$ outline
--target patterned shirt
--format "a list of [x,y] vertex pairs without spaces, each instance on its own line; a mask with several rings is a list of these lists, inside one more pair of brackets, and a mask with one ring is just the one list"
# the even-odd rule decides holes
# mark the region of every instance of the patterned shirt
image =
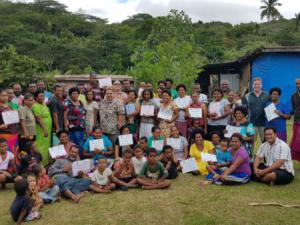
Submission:
[[68,110],[67,118],[68,118],[69,125],[69,129],[74,130],[80,129],[84,129],[85,127],[85,116],[86,112],[82,103],[80,101],[80,105],[76,105],[70,100],[66,100],[64,104],[64,110]]
[[100,122],[101,128],[105,134],[116,134],[118,131],[118,116],[121,115],[125,115],[125,112],[124,105],[120,103],[121,102],[116,99],[112,99],[114,101],[110,102],[108,100],[104,99],[100,104],[100,108],[99,112],[100,116]]

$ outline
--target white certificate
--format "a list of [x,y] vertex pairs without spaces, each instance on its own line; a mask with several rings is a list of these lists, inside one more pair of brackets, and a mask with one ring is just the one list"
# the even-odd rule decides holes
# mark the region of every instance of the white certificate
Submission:
[[154,116],[154,105],[143,105],[142,104],[141,109],[140,115],[143,116]]
[[152,143],[152,147],[156,149],[158,151],[162,151],[164,143],[164,141],[162,140],[153,140]]
[[129,115],[135,112],[135,104],[133,103],[129,103],[131,104],[126,104],[125,106],[126,114]]
[[209,113],[215,113],[219,116],[221,116],[221,106],[220,102],[212,102],[211,104],[210,102],[209,109]]
[[99,79],[98,78],[99,86],[100,88],[107,87],[113,86],[112,85],[112,81],[110,77],[107,78]]
[[190,97],[185,97],[183,98],[179,98],[175,99],[175,102],[180,109],[184,109],[185,108],[189,105],[191,100],[190,101]]
[[159,112],[157,116],[157,117],[165,120],[169,120],[170,121],[172,119],[173,115],[173,113],[172,109],[166,109],[160,108]]
[[96,139],[94,140],[90,140],[89,143],[90,147],[90,151],[94,151],[96,149],[100,150],[104,150],[105,149],[103,139]]
[[202,108],[189,108],[189,113],[192,119],[193,118],[202,118]]
[[10,111],[6,111],[2,112],[2,116],[4,124],[8,125],[13,124],[19,123],[20,119],[19,120],[19,115],[18,111],[14,111],[12,110]]
[[58,157],[66,156],[67,154],[66,149],[65,151],[64,145],[56,145],[58,146],[54,146],[50,148],[49,149],[50,157],[51,155],[52,159],[54,159]]
[[144,90],[143,88],[139,88],[138,92],[138,96],[142,96],[142,94]]
[[180,149],[181,147],[181,139],[179,138],[168,138],[167,141],[167,145],[173,146],[171,147],[175,149]]
[[74,177],[78,176],[78,172],[81,171],[85,173],[89,173],[93,168],[93,161],[90,159],[84,159],[86,160],[77,161],[73,162],[72,165],[72,173]]
[[193,156],[192,158],[188,158],[190,159],[180,161],[180,165],[182,168],[182,172],[185,173],[191,172],[193,171],[197,171],[198,169],[195,158]]
[[212,154],[206,153],[201,152],[201,159],[202,161],[211,162],[217,162],[217,160],[216,155]]
[[280,116],[275,113],[276,107],[272,102],[270,105],[265,108],[264,108],[266,116],[268,121],[270,121],[279,117]]
[[227,125],[226,127],[226,131],[227,131],[224,136],[224,137],[228,138],[232,138],[230,137],[235,133],[240,133],[241,131],[241,127],[231,126],[232,125]]
[[118,136],[119,141],[119,145],[122,146],[134,145],[133,144],[133,138],[132,134],[125,134],[127,135],[122,135]]

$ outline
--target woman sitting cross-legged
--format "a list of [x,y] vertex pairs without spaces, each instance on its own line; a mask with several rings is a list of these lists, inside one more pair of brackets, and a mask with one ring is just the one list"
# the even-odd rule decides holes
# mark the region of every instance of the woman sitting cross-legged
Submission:
[[250,161],[249,155],[248,154],[244,147],[242,147],[243,137],[242,135],[238,133],[234,133],[231,138],[230,140],[231,146],[230,150],[232,157],[230,163],[229,168],[225,169],[223,172],[219,171],[219,175],[215,176],[214,175],[213,182],[216,184],[244,184],[249,182],[251,174]]
[[158,160],[157,162],[157,152],[155,149],[151,148],[149,151],[148,159],[144,166],[143,167],[137,179],[138,184],[142,185],[142,189],[146,190],[155,189],[164,189],[168,188],[171,184],[171,181],[165,179],[168,177],[168,173],[163,166]]

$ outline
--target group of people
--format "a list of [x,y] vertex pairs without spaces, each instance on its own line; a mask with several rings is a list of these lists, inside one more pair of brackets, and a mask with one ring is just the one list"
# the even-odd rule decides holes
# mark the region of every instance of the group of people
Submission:
[[[141,82],[135,90],[129,80],[114,81],[111,86],[100,87],[96,74],[91,73],[88,85],[80,84],[67,90],[59,84],[55,84],[51,92],[47,91],[45,81],[31,82],[24,93],[19,83],[0,90],[0,183],[4,189],[6,183],[13,183],[17,195],[11,207],[12,218],[18,223],[40,218],[40,209],[44,204],[58,202],[62,196],[78,203],[87,191],[98,193],[108,193],[116,189],[125,191],[130,188],[155,189],[167,189],[171,184],[171,179],[175,179],[183,170],[183,164],[193,158],[196,168],[189,172],[194,175],[206,175],[200,185],[213,184],[219,185],[232,184],[244,184],[254,180],[270,184],[289,184],[294,178],[294,171],[292,159],[300,160],[300,79],[296,80],[296,93],[291,97],[293,110],[288,110],[287,106],[280,101],[281,89],[277,87],[272,88],[268,93],[263,91],[263,81],[259,78],[254,78],[252,91],[243,96],[229,88],[230,84],[227,80],[221,81],[220,87],[213,90],[210,97],[203,94],[199,83],[194,84],[189,95],[187,86],[180,84],[174,88],[172,78],[158,82],[156,92],[151,83]],[[294,115],[293,137],[290,146],[286,143],[287,139],[286,120],[290,119]],[[89,171],[74,171],[73,165],[87,159],[90,165]],[[54,146],[62,146],[65,154],[54,157],[49,150]],[[275,117],[268,121],[265,108],[272,104],[275,106]],[[252,153],[258,135],[262,143],[256,155]]]

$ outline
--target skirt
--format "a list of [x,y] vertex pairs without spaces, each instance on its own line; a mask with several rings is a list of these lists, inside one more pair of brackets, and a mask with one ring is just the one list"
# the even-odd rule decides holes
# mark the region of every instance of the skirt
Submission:
[[300,121],[299,121],[295,123],[293,127],[293,134],[290,146],[292,151],[292,159],[295,160],[300,161]]

